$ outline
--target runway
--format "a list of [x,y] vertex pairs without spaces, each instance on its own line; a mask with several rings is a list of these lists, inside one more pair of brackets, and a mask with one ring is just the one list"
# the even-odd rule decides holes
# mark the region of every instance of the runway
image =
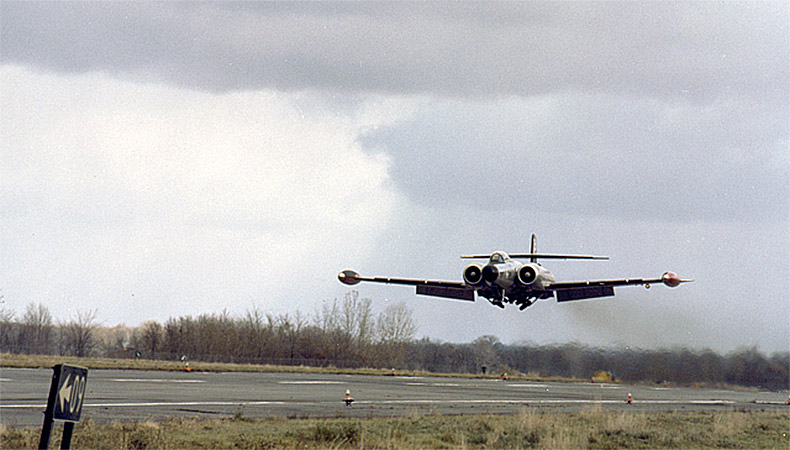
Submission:
[[[457,378],[271,373],[216,373],[106,370],[90,370],[81,418],[103,423],[108,421],[161,420],[174,417],[227,417],[237,415],[253,418],[274,417],[357,417],[392,416],[414,413],[461,414],[518,412],[523,409],[570,411],[598,407],[608,410],[663,411],[788,408],[786,392],[742,391],[582,383],[533,382]],[[0,372],[0,422],[4,425],[41,425],[52,373],[52,369],[24,369],[2,368]],[[347,408],[342,400],[347,388],[356,401]],[[624,401],[630,392],[635,402],[629,405]]]

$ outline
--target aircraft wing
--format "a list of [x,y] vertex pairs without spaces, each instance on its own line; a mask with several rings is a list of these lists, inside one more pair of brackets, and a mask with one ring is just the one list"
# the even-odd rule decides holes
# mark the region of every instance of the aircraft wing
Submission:
[[662,283],[670,287],[675,287],[684,282],[689,282],[694,281],[689,279],[681,279],[675,273],[669,272],[665,272],[661,277],[655,278],[636,278],[605,280],[600,280],[569,282],[557,282],[549,285],[545,288],[555,292],[558,302],[578,300],[601,297],[614,296],[614,286],[641,285],[649,285],[655,283]]
[[342,283],[349,285],[354,285],[362,281],[388,284],[411,285],[416,287],[416,294],[471,301],[475,300],[475,290],[467,286],[462,282],[400,278],[384,277],[362,277],[357,272],[350,270],[344,270],[337,276]]

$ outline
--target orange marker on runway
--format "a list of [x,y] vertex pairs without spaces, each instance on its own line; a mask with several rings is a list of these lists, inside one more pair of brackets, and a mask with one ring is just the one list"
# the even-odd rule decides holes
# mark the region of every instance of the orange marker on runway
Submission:
[[345,401],[346,406],[350,406],[350,404],[355,400],[351,397],[350,392],[350,390],[346,390],[345,395],[343,398],[344,403]]
[[632,404],[633,400],[631,393],[628,393],[628,395],[626,401],[627,404]]

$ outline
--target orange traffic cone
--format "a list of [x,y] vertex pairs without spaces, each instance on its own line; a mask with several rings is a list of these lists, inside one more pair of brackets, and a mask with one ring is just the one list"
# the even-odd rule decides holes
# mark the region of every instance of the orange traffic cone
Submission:
[[187,361],[185,364],[185,372],[191,372],[191,367],[190,369],[189,364]]
[[507,373],[503,373],[501,377],[501,378],[503,381],[507,381],[508,380],[508,376]]
[[628,395],[626,401],[627,404],[632,404],[633,400],[631,393],[628,393]]
[[346,390],[345,395],[343,398],[344,403],[345,401],[346,406],[350,406],[350,404],[355,400],[351,397],[350,392],[350,390]]

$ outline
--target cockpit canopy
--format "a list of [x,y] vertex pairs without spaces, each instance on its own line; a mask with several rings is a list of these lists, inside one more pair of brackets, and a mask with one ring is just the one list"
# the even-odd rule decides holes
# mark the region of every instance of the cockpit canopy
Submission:
[[496,264],[500,263],[504,263],[505,261],[510,259],[508,255],[503,252],[494,252],[490,257],[489,263]]

